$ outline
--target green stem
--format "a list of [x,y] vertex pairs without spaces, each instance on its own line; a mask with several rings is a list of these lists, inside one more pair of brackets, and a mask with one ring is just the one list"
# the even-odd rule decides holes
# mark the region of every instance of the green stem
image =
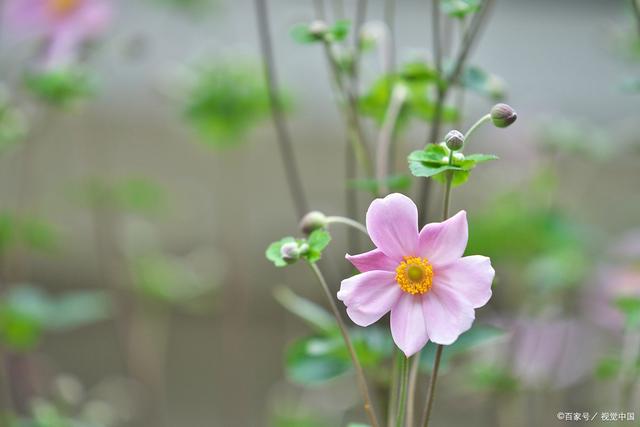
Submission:
[[392,91],[390,103],[385,115],[382,127],[379,134],[376,161],[376,176],[381,195],[386,195],[389,190],[386,180],[388,178],[389,158],[390,150],[393,140],[393,138],[402,107],[408,95],[408,89],[403,85],[396,85]]
[[338,223],[343,224],[358,230],[368,236],[367,230],[365,226],[357,221],[350,218],[339,216],[330,216],[326,218],[327,223],[331,224],[332,223]]
[[470,139],[474,132],[482,125],[491,121],[491,114],[486,114],[486,115],[482,117],[475,123],[469,128],[465,134],[465,145]]
[[364,403],[364,409],[368,417],[372,427],[379,427],[379,425],[371,399],[364,372],[357,356],[355,349],[348,333],[348,331],[336,304],[332,293],[320,269],[315,263],[311,262],[309,265],[316,276],[329,302],[333,314],[335,318],[348,351],[351,360],[354,367],[357,381]]
[[391,383],[389,391],[388,407],[387,412],[387,427],[393,427],[393,423],[396,416],[396,411],[398,400],[398,383],[400,379],[400,358],[397,356],[401,356],[400,351],[397,347],[394,347],[393,356],[394,361],[392,371]]
[[404,421],[406,412],[407,394],[407,389],[409,373],[408,365],[408,358],[403,354],[399,351],[398,356],[400,367],[400,384],[398,392],[398,403],[397,410],[396,427],[404,427]]
[[423,415],[423,421],[422,423],[423,427],[428,427],[429,422],[432,411],[435,393],[438,374],[442,353],[444,346],[442,345],[438,345],[431,375],[431,378],[429,388],[427,395],[427,399]]

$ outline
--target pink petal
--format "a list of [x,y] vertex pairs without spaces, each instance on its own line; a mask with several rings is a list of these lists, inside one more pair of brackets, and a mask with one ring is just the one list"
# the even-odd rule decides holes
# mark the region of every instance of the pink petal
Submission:
[[420,232],[418,247],[418,255],[425,257],[435,266],[440,266],[445,265],[462,256],[466,247],[468,238],[468,225],[465,211],[460,211],[457,214],[443,222],[437,223],[431,223],[424,226]]
[[346,255],[346,259],[354,265],[360,272],[364,272],[374,270],[394,271],[401,260],[394,260],[385,255],[380,249],[375,249],[368,252],[356,255]]
[[434,287],[448,287],[463,297],[475,308],[481,307],[487,303],[492,294],[491,286],[495,275],[495,272],[488,257],[480,256],[469,256],[460,258],[445,266],[437,269],[434,275]]
[[377,247],[388,256],[394,259],[399,259],[405,256],[414,255],[417,249],[418,233],[418,215],[416,206],[410,198],[398,193],[388,195],[382,199],[377,199],[372,202],[367,212],[366,219],[367,230],[372,240]]
[[452,344],[460,335],[471,327],[475,317],[474,309],[466,299],[456,293],[456,292],[445,286],[436,288],[435,285],[422,299],[427,331],[430,340],[436,343],[446,345]]
[[386,271],[369,271],[349,278],[342,281],[340,290],[337,295],[338,299],[344,302],[347,307],[347,313],[353,322],[360,326],[368,326],[378,320],[391,309],[403,292],[395,282],[395,273]]
[[405,354],[408,357],[414,354],[423,348],[429,339],[428,335],[422,301],[423,297],[403,293],[396,304],[391,311],[391,330],[393,339],[396,344]]

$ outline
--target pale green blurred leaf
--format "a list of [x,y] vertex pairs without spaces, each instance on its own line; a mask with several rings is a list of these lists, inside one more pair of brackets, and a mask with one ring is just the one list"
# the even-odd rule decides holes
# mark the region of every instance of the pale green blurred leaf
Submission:
[[458,18],[464,18],[469,15],[478,11],[481,5],[481,0],[441,0],[441,6],[443,12],[451,17]]
[[96,87],[96,83],[91,75],[79,68],[58,68],[58,69],[30,72],[25,75],[25,85],[33,94],[44,102],[56,107],[67,108],[73,106],[79,101],[86,99],[94,94]]
[[275,287],[273,292],[274,296],[279,303],[289,311],[302,319],[317,332],[325,334],[335,334],[337,331],[337,325],[334,317],[322,307],[311,301],[297,295],[288,288],[283,286]]

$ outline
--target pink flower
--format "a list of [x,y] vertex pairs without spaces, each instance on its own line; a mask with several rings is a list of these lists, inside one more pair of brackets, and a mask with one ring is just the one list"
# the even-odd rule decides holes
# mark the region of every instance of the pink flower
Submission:
[[42,39],[45,44],[44,61],[46,65],[57,64],[67,64],[73,60],[84,43],[96,38],[106,29],[111,17],[111,0],[7,0],[3,13],[8,26],[18,34],[31,38]]
[[474,309],[483,306],[491,297],[491,286],[495,273],[488,258],[483,256],[463,256],[469,233],[464,210],[444,222],[428,224],[418,233],[418,215],[416,206],[409,198],[400,194],[391,194],[384,198],[374,200],[368,210],[366,219],[367,231],[377,248],[367,253],[345,257],[362,273],[342,281],[338,297],[347,307],[347,313],[353,322],[361,326],[370,326],[389,311],[392,336],[397,346],[408,356],[415,354],[430,340],[439,344],[451,344],[464,332],[470,328],[475,317]]

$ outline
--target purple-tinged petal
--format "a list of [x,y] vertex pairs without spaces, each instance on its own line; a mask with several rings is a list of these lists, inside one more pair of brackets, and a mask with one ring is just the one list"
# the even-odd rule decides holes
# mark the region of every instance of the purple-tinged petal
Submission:
[[424,314],[426,321],[427,334],[430,340],[438,344],[448,345],[456,341],[460,334],[468,330],[471,326],[475,317],[475,313],[473,308],[467,300],[451,289],[447,287],[436,287],[434,286],[431,291],[424,295],[422,299]]
[[469,256],[460,258],[445,266],[437,269],[434,275],[434,288],[444,287],[448,287],[463,297],[475,308],[481,307],[487,303],[492,294],[491,286],[495,275],[495,272],[488,257],[480,256]]
[[350,262],[361,272],[365,272],[374,270],[395,271],[401,260],[393,260],[378,249],[375,249],[368,252],[356,255],[346,255],[346,259]]
[[337,295],[338,299],[344,302],[347,307],[347,313],[353,322],[360,326],[368,326],[378,320],[389,311],[395,304],[402,293],[402,291],[395,282],[395,273],[387,271],[369,271],[349,278],[342,281],[340,290]]
[[366,219],[367,230],[374,244],[388,256],[394,259],[415,255],[417,247],[418,235],[418,214],[416,206],[410,198],[398,193],[388,195],[382,199],[377,199],[372,202],[367,212]]
[[445,265],[463,256],[467,244],[468,236],[468,227],[466,213],[465,211],[461,211],[445,221],[438,223],[431,223],[424,226],[420,232],[418,247],[418,255],[422,257],[426,257],[432,265],[436,267]]
[[415,296],[404,292],[396,304],[392,309],[390,318],[392,336],[395,343],[404,353],[408,357],[416,353],[424,347],[429,339],[426,326],[425,315],[423,308],[422,296]]

